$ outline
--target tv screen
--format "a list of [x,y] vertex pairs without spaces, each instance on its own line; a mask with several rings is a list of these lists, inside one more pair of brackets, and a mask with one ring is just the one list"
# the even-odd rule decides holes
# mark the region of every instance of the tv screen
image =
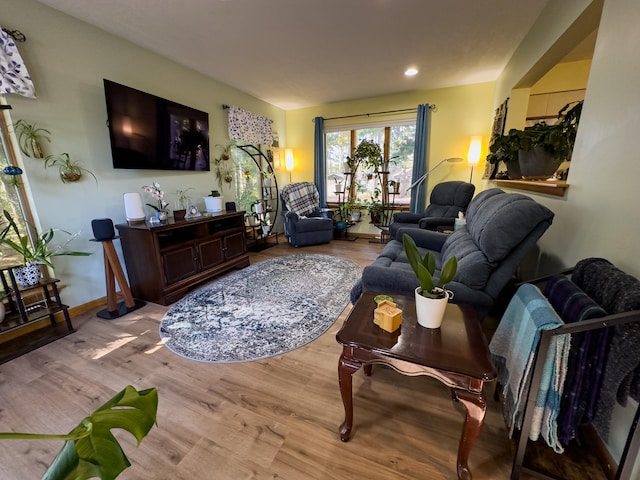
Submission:
[[183,105],[104,79],[104,83],[113,166],[117,169],[146,169],[196,171],[209,171],[209,132],[208,113]]

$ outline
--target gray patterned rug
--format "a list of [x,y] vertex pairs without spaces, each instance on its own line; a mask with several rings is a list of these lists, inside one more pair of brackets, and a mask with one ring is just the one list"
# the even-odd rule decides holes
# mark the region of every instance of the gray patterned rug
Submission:
[[350,289],[361,276],[361,267],[353,262],[335,256],[312,254],[298,254],[270,259],[253,265],[207,285],[180,300],[169,309],[160,324],[160,337],[168,348],[177,354],[192,360],[217,363],[243,362],[267,358],[299,348],[320,336],[332,325],[348,304]]

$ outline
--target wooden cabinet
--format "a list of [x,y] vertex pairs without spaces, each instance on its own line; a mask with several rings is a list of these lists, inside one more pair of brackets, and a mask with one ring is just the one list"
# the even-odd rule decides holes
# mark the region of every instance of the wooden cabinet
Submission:
[[213,214],[198,218],[178,221],[171,219],[164,225],[150,225],[143,223],[120,224],[116,226],[120,235],[125,263],[133,296],[151,302],[167,305],[179,299],[196,285],[232,268],[240,268],[250,265],[246,245],[244,219],[244,211],[236,212]]

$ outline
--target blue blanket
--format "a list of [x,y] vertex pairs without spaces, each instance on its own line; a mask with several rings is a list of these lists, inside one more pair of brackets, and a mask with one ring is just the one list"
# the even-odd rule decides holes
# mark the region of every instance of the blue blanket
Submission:
[[[537,287],[525,283],[517,291],[508,306],[489,345],[492,360],[498,372],[497,382],[503,386],[504,404],[504,415],[511,436],[515,427],[521,429],[526,397],[530,383],[534,358],[542,330],[552,330],[564,324]],[[541,383],[537,393],[532,425],[528,437],[535,441],[541,433],[547,444],[560,454],[564,450],[557,437],[557,418],[567,366],[569,343],[567,334],[553,337],[544,365]]]

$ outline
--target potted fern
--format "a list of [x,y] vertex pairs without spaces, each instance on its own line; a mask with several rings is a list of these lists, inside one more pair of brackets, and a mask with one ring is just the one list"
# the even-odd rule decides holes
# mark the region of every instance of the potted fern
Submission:
[[433,252],[427,251],[425,255],[421,255],[412,237],[405,233],[403,237],[403,246],[409,262],[420,284],[415,290],[415,297],[417,320],[420,325],[427,328],[439,328],[441,324],[448,301],[453,298],[453,292],[444,289],[445,285],[454,278],[457,270],[457,259],[453,255],[442,268],[438,279],[433,278],[436,268],[436,260]]

